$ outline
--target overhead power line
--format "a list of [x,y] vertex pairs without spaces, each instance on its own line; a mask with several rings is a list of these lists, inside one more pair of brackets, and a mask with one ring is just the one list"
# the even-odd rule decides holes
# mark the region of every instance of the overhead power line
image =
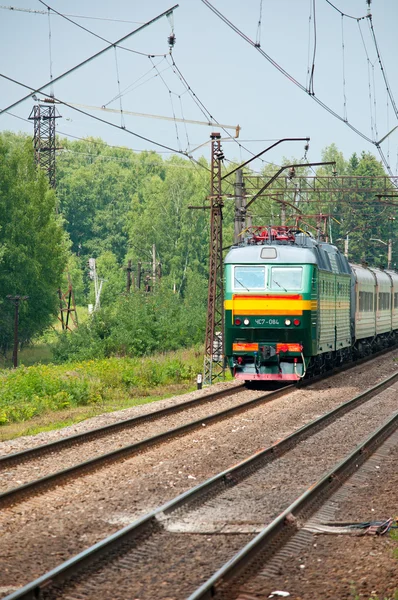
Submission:
[[328,4],[334,9],[343,17],[345,17],[358,21],[363,19],[367,17],[366,16],[360,17],[355,17],[351,15],[349,15],[343,12],[337,7],[329,0],[326,0],[327,4]]
[[[59,99],[54,96],[52,98],[57,102],[66,106],[84,115],[103,123],[126,132],[138,138],[160,147],[171,151],[177,153],[187,155],[185,152],[178,150],[146,137],[124,127],[115,124],[111,122],[91,114],[81,109],[74,106],[70,105],[66,102]],[[25,84],[7,76],[1,73],[0,72],[0,77],[27,89],[31,90],[31,92],[37,92],[39,91]],[[4,109],[0,114],[4,112],[9,109]],[[32,95],[30,94],[26,97],[28,98]]]
[[382,75],[384,80],[387,92],[394,110],[396,116],[398,119],[398,111],[396,103],[391,91],[388,81],[386,71],[382,59],[377,42],[372,19],[371,13],[368,17],[368,21],[374,43],[377,56]]
[[[160,14],[143,25],[130,32],[115,42],[110,44],[106,47],[60,75],[52,80],[37,88],[32,88],[23,84],[20,84],[29,89],[34,93],[39,93],[51,84],[53,84],[69,75],[75,71],[108,51],[116,45],[119,45],[120,43],[141,31],[161,18],[167,15],[175,9],[178,8],[178,4]],[[30,98],[31,94],[30,93],[7,107],[0,111],[0,115],[15,107],[25,100]],[[3,75],[1,76],[12,81],[12,79]]]
[[[297,80],[254,42],[235,25],[230,21],[217,9],[207,0],[201,0],[205,5],[228,26],[243,39],[252,46],[271,64],[289,80],[308,95],[323,108],[338,120],[346,124],[352,130],[368,142],[376,147],[385,166],[390,176],[393,176],[390,166],[380,146],[380,143],[374,141],[368,136],[357,128],[345,118],[335,111],[312,92],[307,90],[306,87]],[[342,16],[350,16],[344,14],[339,11]],[[380,58],[381,68],[383,67]],[[371,14],[366,16],[371,18]],[[387,81],[385,76],[386,86]]]
[[[64,14],[56,10],[42,0],[39,0],[40,3],[44,5],[47,9],[57,15],[66,20],[77,27],[83,30],[97,38],[109,44],[113,43],[103,37],[89,29],[74,21]],[[127,48],[119,45],[119,41],[114,44],[114,46],[118,45],[122,49],[139,55],[148,56],[148,54]],[[177,5],[162,15],[160,16],[167,16],[179,5]],[[147,23],[142,25],[145,26],[150,23]],[[160,56],[158,55],[150,55],[153,56]]]
[[[65,14],[64,16],[76,18],[96,20],[103,21],[116,22],[132,24],[142,24],[143,22],[134,21],[130,20],[100,17],[90,16],[88,15]],[[22,12],[34,14],[46,15],[48,11],[43,11],[25,8],[16,7],[12,6],[8,6],[0,5],[0,9],[3,9],[16,12]]]
[[[141,135],[126,128],[91,114],[81,109],[74,107],[63,101],[53,96],[53,100],[70,108],[95,120],[125,132],[138,138],[165,149],[173,153],[180,154],[188,158],[191,162],[205,170],[209,171],[210,169],[192,156],[188,152],[170,147],[161,143]],[[10,81],[27,89],[33,90],[33,88],[0,73],[0,77]]]
[[252,40],[230,21],[207,0],[202,0],[203,3],[227,25],[248,43],[252,46],[269,62],[288,79],[308,95],[323,108],[326,110],[336,118],[345,124],[364,139],[370,143],[374,143],[367,135],[362,132],[336,112],[313,93],[309,94],[305,86],[298,81],[261,48],[256,45]]

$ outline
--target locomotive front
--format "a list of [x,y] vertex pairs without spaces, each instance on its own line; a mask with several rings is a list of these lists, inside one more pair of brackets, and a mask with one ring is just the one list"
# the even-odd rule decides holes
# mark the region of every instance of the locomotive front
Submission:
[[238,246],[231,249],[225,260],[225,354],[231,371],[235,378],[249,380],[297,381],[304,377],[316,337],[317,300],[313,290],[314,272],[316,265],[316,260],[311,249],[277,242],[275,234],[271,239],[271,243],[258,243]]

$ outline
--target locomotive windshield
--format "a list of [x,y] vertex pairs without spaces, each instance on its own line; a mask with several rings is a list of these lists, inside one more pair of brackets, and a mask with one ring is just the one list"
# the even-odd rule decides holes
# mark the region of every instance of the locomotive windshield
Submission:
[[271,267],[270,285],[270,289],[274,290],[281,289],[285,291],[296,290],[300,290],[302,287],[302,274],[303,270],[302,267]]
[[244,289],[248,290],[257,289],[266,289],[266,270],[265,266],[235,266],[234,271],[234,287],[236,290],[240,290]]
[[284,266],[280,267],[256,265],[236,265],[234,268],[234,279],[233,288],[240,291],[265,290],[294,291],[302,289],[303,267]]

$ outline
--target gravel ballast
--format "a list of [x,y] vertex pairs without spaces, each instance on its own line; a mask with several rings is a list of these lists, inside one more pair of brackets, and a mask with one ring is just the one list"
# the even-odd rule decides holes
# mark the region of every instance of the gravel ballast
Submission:
[[[158,505],[281,438],[316,417],[395,372],[394,354],[390,353],[371,362],[323,381],[295,391],[284,397],[223,422],[218,423],[135,457],[83,477],[62,487],[3,511],[0,520],[1,539],[0,544],[1,563],[0,586],[17,586],[25,583],[123,526]],[[40,434],[40,443],[46,442],[44,434]],[[88,429],[94,427],[91,419]],[[14,445],[13,452],[19,449]],[[22,440],[13,440],[16,444]]]

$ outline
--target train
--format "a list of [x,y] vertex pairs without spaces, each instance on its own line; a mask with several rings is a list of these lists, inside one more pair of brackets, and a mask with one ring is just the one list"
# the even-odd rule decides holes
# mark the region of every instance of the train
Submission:
[[398,273],[391,270],[350,263],[334,244],[316,239],[309,233],[286,226],[253,227],[243,241],[229,250],[224,262],[224,321],[225,329],[224,352],[226,362],[234,378],[248,383],[267,381],[295,382],[324,373],[338,366],[396,344],[398,340]]

